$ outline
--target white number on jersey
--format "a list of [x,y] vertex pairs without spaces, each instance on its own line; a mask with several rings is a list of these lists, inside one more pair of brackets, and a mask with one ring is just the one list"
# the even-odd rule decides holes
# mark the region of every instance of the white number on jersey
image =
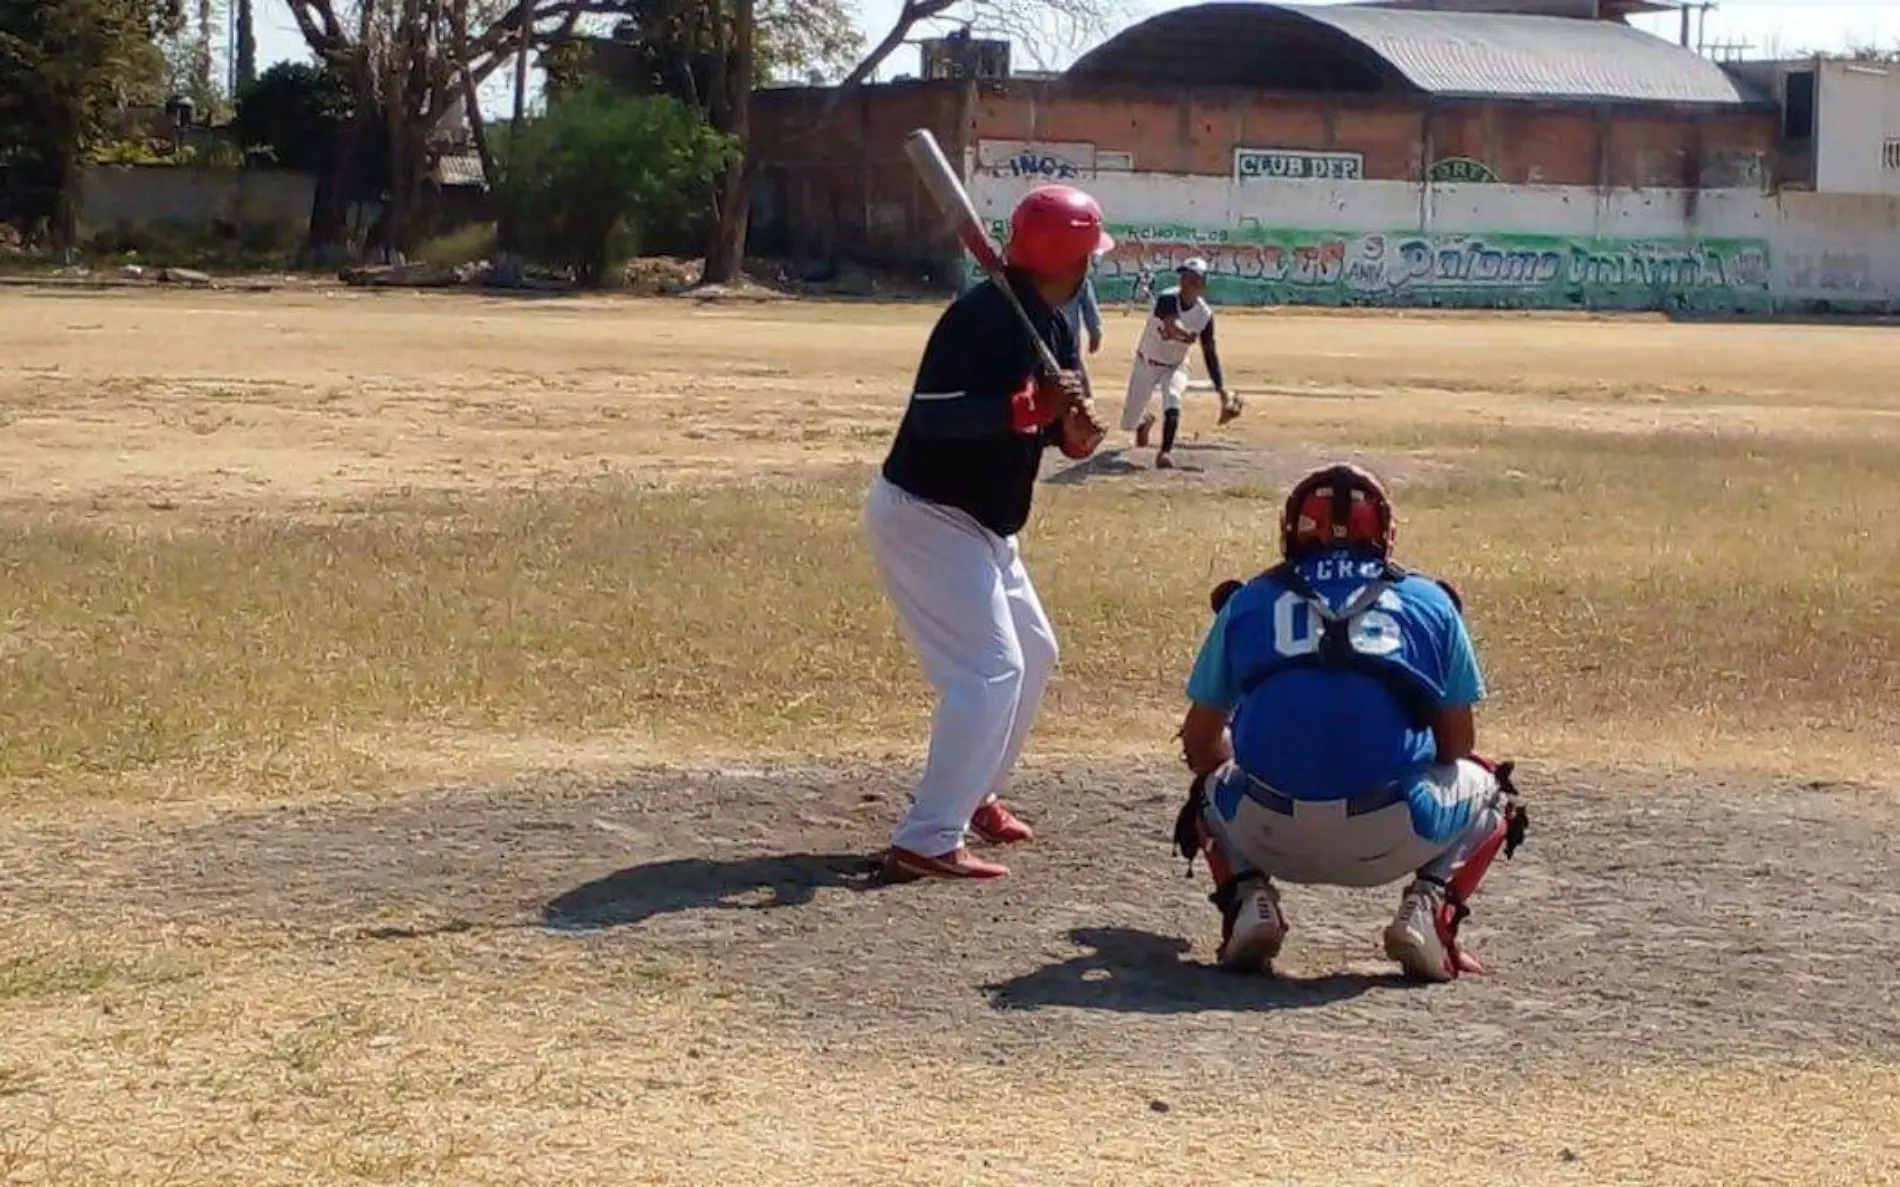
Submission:
[[[1322,632],[1319,616],[1311,605],[1298,594],[1287,590],[1276,601],[1274,607],[1275,649],[1283,657],[1294,658],[1317,652]],[[1348,631],[1348,640],[1354,651],[1371,656],[1387,656],[1399,651],[1404,644],[1398,620],[1385,611],[1401,610],[1402,604],[1394,591],[1388,589],[1366,610],[1353,620]]]

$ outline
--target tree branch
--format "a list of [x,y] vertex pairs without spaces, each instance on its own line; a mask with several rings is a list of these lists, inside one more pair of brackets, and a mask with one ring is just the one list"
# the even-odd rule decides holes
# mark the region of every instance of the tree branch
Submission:
[[[307,46],[322,60],[328,62],[342,50],[344,35],[335,13],[332,0],[286,0]],[[320,29],[317,23],[319,16],[323,21]]]
[[889,31],[845,76],[828,95],[810,124],[789,134],[786,139],[793,141],[804,139],[823,129],[846,99],[854,95],[888,57],[904,44],[917,24],[936,18],[956,5],[959,0],[906,0]]
[[477,84],[471,70],[468,49],[466,0],[449,0],[448,17],[456,50],[456,56],[462,64],[460,75],[462,100],[469,120],[471,136],[482,168],[484,182],[492,193],[497,188],[497,167],[486,133],[485,121],[480,110]]

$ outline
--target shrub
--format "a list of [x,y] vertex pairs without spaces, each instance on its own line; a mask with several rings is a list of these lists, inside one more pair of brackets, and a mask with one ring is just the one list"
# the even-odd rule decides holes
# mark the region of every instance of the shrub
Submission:
[[581,284],[599,284],[618,249],[632,255],[650,229],[676,225],[710,196],[710,178],[738,152],[734,141],[705,126],[694,109],[670,97],[624,95],[603,82],[592,80],[550,102],[547,115],[524,126],[519,135],[497,137],[498,197],[513,220],[523,253],[535,261],[571,269]]

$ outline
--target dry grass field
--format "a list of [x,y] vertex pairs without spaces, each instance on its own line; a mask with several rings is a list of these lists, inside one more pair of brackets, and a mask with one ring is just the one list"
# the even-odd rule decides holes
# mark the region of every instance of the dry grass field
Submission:
[[[994,887],[872,887],[866,865],[905,797],[931,706],[859,546],[858,502],[900,409],[933,309],[862,305],[0,288],[0,1184],[1323,1184],[1900,1184],[1900,800],[1893,764],[1900,737],[1900,330],[1874,327],[1687,325],[1635,318],[1226,313],[1222,355],[1250,407],[1226,429],[1192,396],[1177,473],[1120,454],[1048,469],[1024,548],[1064,645],[1061,672],[1015,796],[1043,836]],[[1522,762],[1536,830],[1488,882],[1469,934],[1495,976],[1419,991],[1394,983],[1376,955],[1385,897],[1290,891],[1294,932],[1280,981],[1248,983],[1209,972],[1214,915],[1167,845],[1181,784],[1171,736],[1212,583],[1264,564],[1279,492],[1306,466],[1347,454],[1396,484],[1404,558],[1459,582],[1492,688],[1480,744]],[[1115,313],[1095,373],[1117,400],[1137,322]]]

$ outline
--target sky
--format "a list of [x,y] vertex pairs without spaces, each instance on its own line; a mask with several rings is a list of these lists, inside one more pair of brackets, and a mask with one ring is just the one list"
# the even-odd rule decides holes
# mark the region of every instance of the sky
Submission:
[[[1719,0],[1703,17],[1703,38],[1710,44],[1741,43],[1749,48],[1734,51],[1733,56],[1754,57],[1791,56],[1802,50],[1835,50],[1869,44],[1888,49],[1900,48],[1900,0]],[[259,0],[256,9],[259,70],[281,60],[304,60],[309,56],[285,0]],[[869,44],[882,36],[899,10],[900,0],[860,0],[859,24]],[[1674,42],[1680,34],[1680,20],[1674,13],[1633,19],[1634,24]],[[1136,19],[1201,2],[1197,0],[1124,0]],[[499,77],[483,88],[483,111],[500,113],[509,107],[509,83]],[[917,70],[916,50],[907,47],[898,51],[878,76],[883,79]],[[1338,0],[1304,0],[1314,4],[1334,3]]]

